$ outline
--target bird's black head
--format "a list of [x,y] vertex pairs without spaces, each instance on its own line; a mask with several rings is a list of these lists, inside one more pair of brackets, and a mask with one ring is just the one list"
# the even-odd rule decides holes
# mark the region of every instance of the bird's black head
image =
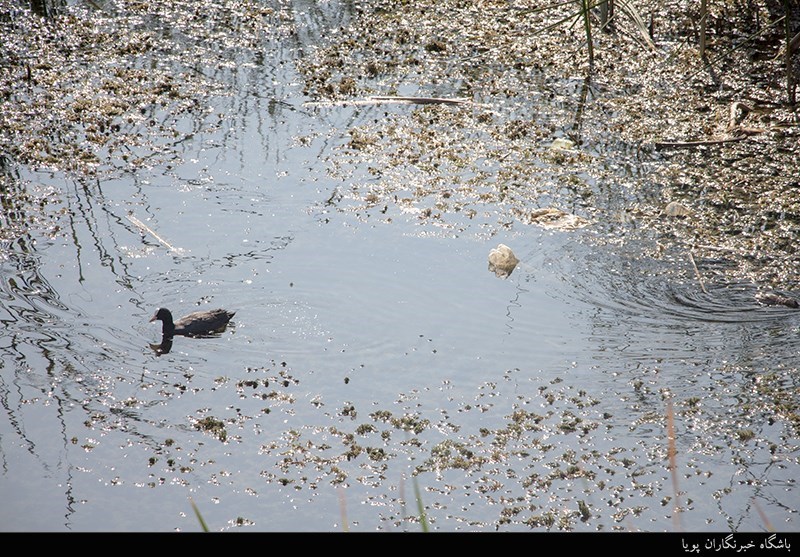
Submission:
[[164,308],[159,308],[155,313],[149,321],[152,322],[159,320],[166,323],[172,322],[172,316],[170,311]]

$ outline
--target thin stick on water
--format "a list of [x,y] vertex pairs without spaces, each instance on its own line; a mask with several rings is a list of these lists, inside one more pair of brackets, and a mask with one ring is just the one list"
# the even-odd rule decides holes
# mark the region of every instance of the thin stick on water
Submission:
[[134,224],[151,235],[163,245],[175,253],[181,254],[182,250],[174,247],[161,237],[154,231],[142,222],[137,218],[131,214],[125,216]]
[[676,445],[673,402],[671,396],[667,402],[667,426],[668,448],[668,459],[673,487],[674,500],[673,515],[673,523],[676,530],[679,530],[680,523],[679,516],[680,509],[678,480],[676,458]]
[[676,148],[689,148],[707,146],[736,142],[745,140],[749,136],[743,135],[732,137],[726,137],[715,139],[692,141],[687,141],[683,142],[677,141],[671,142],[669,141],[655,142],[654,145],[656,149]]
[[342,528],[344,532],[348,532],[349,528],[348,523],[345,498],[343,489],[341,487],[337,487],[338,499],[339,497],[340,512],[342,523]]
[[754,497],[751,502],[754,506],[761,519],[768,531],[775,532],[775,530],[771,522]]
[[693,255],[691,251],[688,251],[689,258],[692,265],[697,278],[700,284],[702,291],[707,294],[708,292],[704,286],[704,282],[696,264]]
[[416,501],[419,514],[419,519],[421,527],[423,532],[429,532],[428,522],[423,502],[420,493],[417,477],[413,476],[412,478]]
[[415,104],[473,104],[472,100],[465,98],[452,98],[430,97],[402,96],[372,96],[367,99],[376,102],[391,102]]
[[208,533],[209,529],[206,523],[201,514],[199,509],[191,497],[189,499],[191,505],[203,531],[204,532]]
[[706,32],[708,11],[707,8],[707,0],[701,0],[700,17],[700,38],[699,53],[701,58],[705,58],[706,42]]
[[304,103],[309,106],[335,106],[358,105],[370,105],[386,103],[417,104],[437,104],[460,105],[464,104],[469,105],[478,105],[468,98],[450,98],[428,97],[402,96],[371,96],[364,99],[339,100],[327,101],[315,101]]

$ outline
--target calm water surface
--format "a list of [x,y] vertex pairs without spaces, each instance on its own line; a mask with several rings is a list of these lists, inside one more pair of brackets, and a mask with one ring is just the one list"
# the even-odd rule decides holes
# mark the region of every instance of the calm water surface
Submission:
[[[195,501],[212,530],[240,528],[267,531],[415,530],[412,478],[414,469],[435,530],[767,530],[798,530],[797,445],[784,421],[773,419],[770,396],[758,389],[765,376],[796,393],[800,315],[786,308],[764,308],[753,301],[754,285],[699,285],[687,260],[643,258],[641,245],[598,245],[592,228],[564,233],[530,225],[497,232],[480,216],[453,229],[421,223],[413,214],[347,211],[327,203],[334,189],[348,186],[327,172],[349,124],[415,109],[410,107],[305,107],[301,79],[291,66],[300,49],[277,42],[266,46],[266,61],[243,74],[230,73],[231,97],[217,99],[209,118],[224,114],[221,124],[182,143],[178,160],[87,181],[56,173],[19,168],[16,178],[30,188],[53,188],[59,193],[63,229],[51,237],[31,232],[8,247],[0,263],[0,403],[1,525],[5,531],[199,531],[189,500]],[[165,355],[150,349],[160,342],[159,325],[147,322],[160,305],[182,314],[201,308],[224,307],[238,312],[227,331],[214,339],[177,338]],[[507,280],[487,271],[487,252],[501,242],[510,245],[522,262]],[[296,9],[300,40],[314,41],[343,16],[332,8],[328,22],[311,19],[302,2]],[[678,486],[668,472],[667,401],[674,400]],[[195,425],[209,416],[225,424],[225,441]],[[581,521],[579,502],[591,508],[591,516]],[[354,438],[362,452],[345,457]],[[674,513],[675,493],[683,512]]]

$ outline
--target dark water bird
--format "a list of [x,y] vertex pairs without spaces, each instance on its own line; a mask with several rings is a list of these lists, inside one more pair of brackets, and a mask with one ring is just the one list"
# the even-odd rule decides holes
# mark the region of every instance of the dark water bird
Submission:
[[228,323],[236,313],[223,309],[208,310],[191,313],[175,321],[170,310],[160,307],[149,321],[153,322],[158,320],[162,321],[162,336],[166,339],[171,339],[174,335],[191,336],[200,336],[207,335],[224,330]]

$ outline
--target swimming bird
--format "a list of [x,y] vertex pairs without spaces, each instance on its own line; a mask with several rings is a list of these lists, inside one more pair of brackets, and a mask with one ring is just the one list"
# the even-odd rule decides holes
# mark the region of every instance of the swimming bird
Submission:
[[158,320],[162,321],[162,334],[164,338],[171,338],[176,335],[191,336],[200,336],[222,331],[236,313],[223,309],[218,309],[194,312],[174,321],[172,314],[168,309],[159,308],[150,320],[151,323]]

